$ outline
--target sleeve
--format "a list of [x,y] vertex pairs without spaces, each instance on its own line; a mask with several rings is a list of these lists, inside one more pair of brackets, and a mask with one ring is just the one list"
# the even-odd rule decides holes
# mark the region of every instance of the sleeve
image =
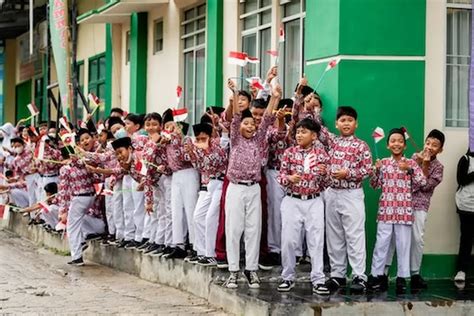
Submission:
[[259,126],[256,134],[257,140],[261,143],[265,138],[267,134],[269,127],[274,123],[275,119],[275,115],[271,114],[265,113],[263,117],[262,121]]
[[297,123],[299,120],[299,113],[301,109],[302,105],[304,101],[304,97],[302,96],[300,96],[295,98],[292,111],[292,119]]
[[235,113],[232,119],[232,121],[230,127],[230,144],[231,146],[235,146],[237,144],[239,137],[240,133],[239,132],[240,126],[242,119],[242,115],[239,113]]
[[153,205],[154,199],[154,194],[153,189],[154,191],[154,186],[152,185],[151,176],[149,176],[150,170],[151,169],[148,169],[146,179],[145,177],[144,189],[145,203],[145,207],[148,205]]
[[382,171],[384,163],[384,160],[382,160],[382,165],[380,169],[378,170],[374,170],[370,178],[370,186],[375,189],[380,189],[382,185]]
[[426,180],[426,185],[419,188],[421,192],[430,192],[434,190],[441,182],[443,178],[443,175],[444,167],[440,164],[434,168],[431,174],[430,173]]
[[21,180],[13,183],[9,183],[8,186],[9,189],[21,189],[25,188],[25,189],[27,188],[26,183],[26,182]]
[[290,149],[286,149],[282,157],[280,169],[277,181],[284,187],[288,187],[291,184],[288,178],[290,170],[290,162],[289,157]]
[[[321,175],[318,171],[318,173],[320,177],[321,188],[319,189],[322,191],[328,187],[330,186],[331,180],[329,172],[327,172],[323,175]],[[330,161],[330,158],[328,154],[322,149],[321,150],[321,157],[323,157],[321,163],[327,165],[325,166],[329,165]],[[327,168],[328,171],[331,169]]]
[[412,169],[412,183],[413,187],[418,187],[416,186],[422,187],[426,186],[427,182],[427,180],[420,166],[414,160],[410,159],[409,162]]
[[360,157],[356,168],[349,168],[349,174],[347,178],[348,180],[356,182],[361,182],[372,174],[373,170],[372,169],[372,156],[368,146],[366,143],[362,143],[359,147],[358,157]]
[[230,141],[229,134],[230,133],[225,133],[223,132],[220,138],[220,145],[222,148],[227,150],[229,146]]
[[60,171],[57,200],[58,198],[59,213],[60,215],[68,212],[68,210],[71,198],[70,186],[68,186],[69,181],[68,178],[68,169],[64,168],[61,168]]
[[474,173],[468,173],[469,165],[469,159],[466,155],[462,157],[461,157],[458,163],[457,170],[457,181],[459,186],[465,186],[473,182],[474,182]]

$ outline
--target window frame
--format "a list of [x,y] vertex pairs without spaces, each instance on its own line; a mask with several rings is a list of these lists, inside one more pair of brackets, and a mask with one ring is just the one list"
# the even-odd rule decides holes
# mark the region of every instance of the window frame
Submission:
[[[155,55],[160,52],[163,51],[164,47],[164,20],[161,16],[161,18],[155,19],[153,23],[153,54]],[[157,49],[157,26],[160,22],[162,26],[161,29],[161,39],[160,37],[161,43],[161,48],[159,49]]]
[[[96,96],[102,100],[106,97],[101,95],[97,92],[100,92],[99,87],[103,85],[104,87],[104,91],[105,93],[106,79],[106,65],[103,70],[103,77],[99,77],[102,73],[100,69],[100,61],[102,58],[106,61],[106,56],[105,52],[92,56],[88,58],[88,86],[87,84],[88,94],[93,88]],[[91,78],[91,63],[97,60],[97,79],[92,81]],[[105,117],[104,111],[104,107],[103,107],[97,111],[95,115],[96,119],[103,118]]]

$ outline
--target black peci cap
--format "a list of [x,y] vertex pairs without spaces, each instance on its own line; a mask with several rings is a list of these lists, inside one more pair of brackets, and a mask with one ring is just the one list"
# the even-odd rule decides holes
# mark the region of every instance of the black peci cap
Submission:
[[124,137],[115,140],[111,143],[114,150],[116,150],[123,147],[127,148],[132,146],[131,139],[130,137]]
[[208,135],[208,136],[212,136],[212,126],[206,123],[200,123],[192,126],[193,130],[195,136],[197,136],[201,133],[204,133]]

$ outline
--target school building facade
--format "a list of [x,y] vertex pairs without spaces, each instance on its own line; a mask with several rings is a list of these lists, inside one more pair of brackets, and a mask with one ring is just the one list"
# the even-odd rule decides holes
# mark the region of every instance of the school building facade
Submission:
[[[207,105],[226,106],[230,93],[226,86],[226,78],[256,76],[265,77],[266,71],[275,61],[267,50],[279,50],[279,76],[286,96],[290,98],[299,79],[304,73],[314,87],[329,61],[337,56],[342,61],[327,74],[318,89],[324,103],[324,119],[330,128],[334,127],[335,112],[338,105],[351,105],[359,111],[358,136],[367,141],[373,150],[371,133],[378,125],[386,131],[394,127],[405,126],[418,146],[423,146],[423,137],[434,127],[446,133],[447,141],[440,159],[445,166],[444,181],[435,191],[426,227],[425,254],[421,273],[427,276],[448,277],[454,274],[459,241],[459,221],[455,210],[454,195],[456,187],[456,163],[468,147],[468,85],[471,38],[471,0],[163,0],[78,0],[78,30],[77,45],[78,79],[83,93],[93,92],[105,101],[105,113],[112,107],[121,107],[129,112],[162,112],[169,107],[176,107],[176,85],[182,86],[184,91],[180,106],[188,107],[190,123],[199,118]],[[44,25],[35,27],[36,58],[32,61],[24,52],[28,34],[3,40],[0,51],[0,102],[2,122],[12,121],[25,116],[26,104],[35,99],[45,117],[48,101],[45,87],[56,78],[53,61],[47,75],[43,39]],[[369,263],[374,244],[378,193],[366,186],[367,220]],[[228,51],[242,51],[260,59],[260,63],[244,69],[227,63]],[[381,157],[389,154],[382,142],[377,145]],[[285,31],[285,42],[279,44],[279,31],[281,24]],[[414,153],[414,146],[408,141],[407,155]],[[76,111],[83,111],[80,102]]]

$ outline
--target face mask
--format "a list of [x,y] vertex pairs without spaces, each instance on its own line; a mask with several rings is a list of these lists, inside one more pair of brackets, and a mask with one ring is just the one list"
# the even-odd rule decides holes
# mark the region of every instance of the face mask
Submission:
[[138,133],[139,135],[148,136],[149,135],[147,131],[143,129],[139,130]]
[[21,154],[23,151],[24,150],[23,147],[18,147],[14,148],[14,150],[17,154]]
[[122,128],[115,132],[114,137],[117,139],[127,137],[128,135],[125,129],[122,126]]

